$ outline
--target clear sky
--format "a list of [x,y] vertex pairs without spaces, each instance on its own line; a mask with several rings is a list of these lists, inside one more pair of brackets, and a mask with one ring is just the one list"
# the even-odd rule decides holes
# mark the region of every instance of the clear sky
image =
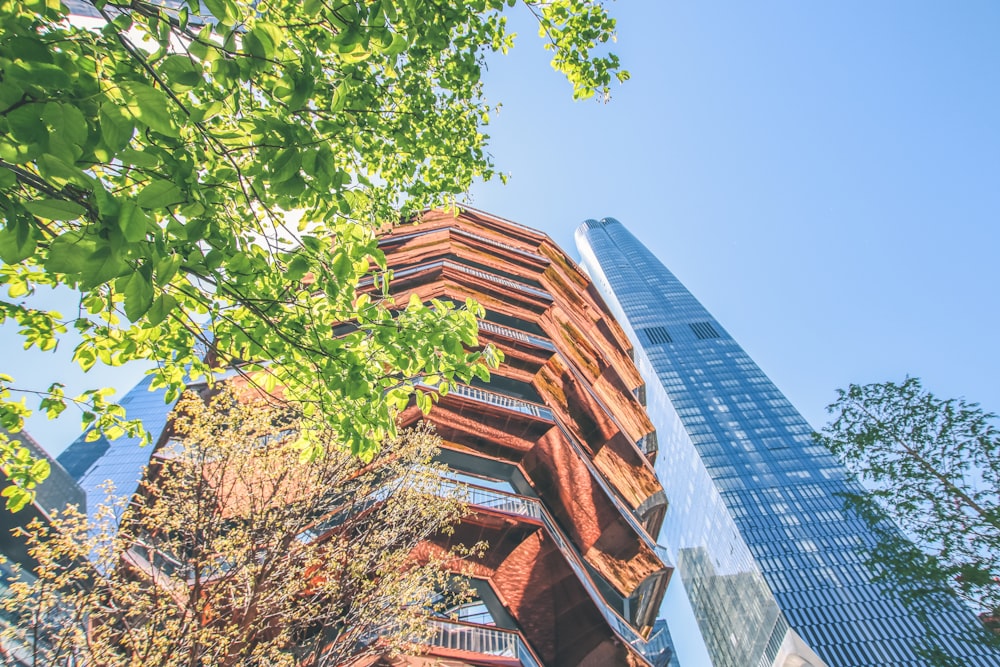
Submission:
[[491,129],[495,161],[513,176],[509,184],[477,187],[472,194],[475,206],[545,231],[573,253],[572,231],[584,218],[616,217],[652,249],[733,335],[815,427],[821,426],[837,386],[917,375],[942,396],[963,396],[1000,412],[1000,348],[997,344],[1000,262],[1000,2],[843,1],[669,2],[632,0],[609,5],[618,19],[618,51],[633,79],[615,90],[611,104],[571,102],[568,87],[543,67],[546,56],[526,21],[519,44],[506,59],[494,62],[487,78],[490,96],[504,104]]
[[[519,45],[505,58],[493,58],[487,78],[487,95],[504,106],[490,127],[494,160],[512,176],[509,185],[478,185],[471,194],[471,204],[546,232],[575,256],[571,233],[584,218],[616,217],[641,238],[714,314],[816,427],[837,386],[915,375],[942,395],[960,395],[1000,411],[1000,348],[996,345],[1000,276],[1000,38],[1000,2],[941,3],[883,0],[879,2],[678,2],[630,0],[609,5],[619,20],[617,49],[633,79],[615,90],[612,103],[572,102],[569,85],[551,70],[525,10],[515,11]],[[140,368],[117,372],[111,379],[66,376],[66,361],[47,355],[23,356],[8,326],[0,331],[1,371],[26,379],[68,377],[72,389],[109,382],[124,391],[140,378]],[[48,449],[58,453],[79,432],[75,416],[56,426],[34,422],[28,427]]]

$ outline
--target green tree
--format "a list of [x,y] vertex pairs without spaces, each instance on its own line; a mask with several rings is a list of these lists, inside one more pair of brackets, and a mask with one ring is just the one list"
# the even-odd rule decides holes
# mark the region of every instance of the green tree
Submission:
[[[386,444],[370,464],[332,445],[311,464],[301,464],[294,442],[300,422],[292,413],[276,410],[259,398],[249,401],[226,387],[207,404],[194,392],[185,393],[175,410],[169,443],[158,452],[135,499],[125,509],[121,531],[98,530],[72,509],[56,516],[51,525],[33,523],[27,538],[36,567],[11,585],[2,607],[15,622],[6,630],[4,646],[23,647],[18,656],[30,665],[157,665],[163,667],[249,665],[342,665],[366,656],[418,650],[433,634],[427,616],[466,599],[469,589],[453,574],[457,553],[414,559],[411,552],[424,540],[459,521],[467,509],[431,461],[440,441],[426,426],[406,431]],[[107,507],[104,514],[123,509]]]
[[[869,490],[846,496],[847,505],[865,517],[880,539],[870,558],[883,580],[899,585],[898,590],[919,614],[922,599],[955,591],[979,612],[1000,614],[1000,438],[995,415],[961,399],[940,399],[923,389],[918,378],[908,378],[900,384],[890,382],[849,386],[827,410],[835,416],[818,437]],[[949,664],[943,655],[930,651],[937,664]],[[999,645],[997,638],[984,632],[980,639]]]
[[[448,304],[395,304],[386,292],[389,278],[374,231],[452,201],[475,180],[496,175],[485,149],[490,112],[480,82],[486,54],[513,46],[504,15],[516,0],[205,0],[170,9],[142,0],[93,0],[105,23],[99,30],[83,30],[67,22],[67,8],[57,0],[0,1],[0,250],[1,320],[14,320],[26,345],[51,350],[70,327],[83,336],[74,357],[83,368],[141,360],[155,361],[155,384],[175,398],[188,381],[238,363],[269,390],[276,386],[308,416],[322,421],[350,451],[369,457],[394,430],[394,410],[413,394],[416,381],[435,386],[487,376],[496,354],[477,348],[476,305],[457,310]],[[605,47],[615,27],[599,0],[522,0],[536,18],[554,67],[567,75],[576,97],[607,96],[612,79],[628,77]],[[41,409],[55,416],[68,405],[61,386],[23,387],[0,375],[0,423],[15,431],[30,407],[10,393],[14,388],[42,394]],[[95,435],[142,431],[101,389],[74,398]],[[63,316],[31,299],[39,286],[70,286],[80,293],[78,312]],[[11,504],[23,504],[34,478],[31,460],[18,463],[9,447],[2,453],[20,486],[9,491]],[[355,321],[357,328],[333,336],[334,324]],[[211,347],[207,362],[197,350]]]

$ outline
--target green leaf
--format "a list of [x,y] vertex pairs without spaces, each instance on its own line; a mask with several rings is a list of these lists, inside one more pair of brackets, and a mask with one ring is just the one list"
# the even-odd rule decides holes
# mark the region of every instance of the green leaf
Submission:
[[101,133],[105,144],[112,152],[116,153],[128,145],[134,133],[134,124],[130,118],[123,113],[122,108],[112,102],[106,102],[100,106],[99,115]]
[[243,35],[242,42],[242,46],[243,50],[255,58],[260,60],[269,59],[272,54],[267,50],[274,47],[268,42],[266,43],[262,42],[261,35],[251,30]]
[[42,482],[50,475],[50,464],[45,458],[35,461],[29,470],[29,475],[37,482]]
[[330,111],[335,113],[342,110],[346,104],[350,90],[350,85],[347,80],[343,80],[336,88],[330,104]]
[[418,391],[414,393],[417,405],[421,412],[425,415],[429,414],[432,408],[432,399],[429,393],[422,391]]
[[386,55],[395,56],[401,53],[406,49],[408,42],[404,34],[396,33],[392,35],[392,40],[388,47],[384,48],[383,51]]
[[0,495],[6,497],[6,509],[12,512],[17,512],[24,508],[33,498],[33,494],[26,490],[13,485],[4,488]]
[[7,168],[0,167],[0,190],[6,190],[17,184],[17,178],[14,172]]
[[229,0],[204,0],[204,4],[215,17],[225,24],[231,24],[235,22],[238,17],[238,10],[234,3]]
[[53,132],[58,133],[74,144],[82,145],[86,142],[88,135],[88,129],[86,120],[82,112],[73,105],[54,102],[47,102],[45,106],[42,115],[43,120],[50,126]]
[[120,230],[127,241],[131,243],[137,242],[144,239],[152,223],[151,218],[140,208],[134,202],[127,201],[122,203],[118,221]]
[[87,257],[94,252],[96,245],[94,240],[86,236],[81,232],[68,232],[58,237],[50,244],[45,265],[46,270],[67,275],[76,279],[84,269]]
[[183,261],[181,256],[176,254],[172,254],[160,259],[155,266],[156,283],[162,287],[169,283],[169,282],[177,272]]
[[142,151],[126,148],[120,152],[119,158],[126,164],[148,168],[154,168],[158,166],[160,162],[159,158],[151,152]]
[[335,255],[333,263],[333,271],[338,280],[342,281],[346,281],[353,277],[353,263],[347,253],[342,250],[338,250]]
[[24,207],[33,214],[41,218],[52,220],[70,221],[78,218],[86,212],[85,208],[77,203],[62,199],[50,199],[45,199],[24,202]]
[[184,200],[184,196],[180,189],[174,184],[168,181],[160,180],[155,180],[140,191],[136,198],[137,204],[143,208],[150,209],[166,208],[170,206],[182,203]]
[[169,136],[178,136],[179,132],[168,110],[174,105],[164,92],[145,84],[132,81],[121,84],[128,105],[127,109],[135,118],[156,132]]
[[48,131],[41,117],[40,110],[42,105],[34,104],[27,104],[10,111],[5,115],[12,136],[20,143],[29,144],[41,142],[47,139]]
[[196,87],[203,82],[202,74],[195,66],[191,59],[184,55],[176,54],[167,57],[163,60],[161,66],[164,73],[175,91],[182,92]]
[[164,321],[171,311],[177,308],[178,304],[177,300],[171,295],[163,293],[156,297],[151,306],[146,313],[148,322],[153,325],[157,325]]
[[141,271],[137,271],[119,279],[116,284],[116,288],[125,296],[124,307],[126,316],[133,322],[137,321],[150,310],[153,304],[154,291],[152,281]]
[[70,183],[89,190],[92,189],[93,183],[82,170],[74,166],[75,157],[71,155],[66,159],[49,153],[41,154],[36,164],[41,175],[54,185],[60,187]]
[[279,152],[269,166],[272,176],[272,183],[280,183],[288,180],[297,174],[301,164],[301,157],[298,149],[294,147],[290,147]]
[[303,107],[315,90],[315,80],[310,76],[295,76],[292,95],[288,98],[287,103],[291,110],[297,110]]
[[95,252],[85,259],[84,267],[80,273],[81,279],[81,286],[85,289],[89,289],[105,283],[129,271],[130,267],[118,251],[108,246],[102,246],[97,248]]
[[308,271],[310,267],[310,263],[308,259],[299,253],[290,261],[285,276],[289,281],[296,282],[302,279]]
[[54,90],[68,87],[72,84],[69,75],[62,67],[51,63],[34,61],[29,60],[21,63],[26,72],[29,79],[33,84],[41,87]]
[[386,399],[389,403],[399,411],[405,410],[409,404],[410,392],[403,388],[398,387],[393,389],[387,394]]
[[32,255],[35,251],[37,243],[36,233],[32,224],[19,220],[14,229],[8,227],[0,231],[0,260],[7,264],[15,264]]
[[256,22],[252,32],[258,36],[258,37],[268,50],[268,59],[278,55],[283,45],[285,38],[285,33],[279,26],[273,23],[264,21]]

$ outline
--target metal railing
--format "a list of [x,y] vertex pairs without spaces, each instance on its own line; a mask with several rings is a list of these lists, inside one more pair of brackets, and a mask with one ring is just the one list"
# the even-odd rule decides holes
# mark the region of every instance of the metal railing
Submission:
[[537,346],[551,351],[555,350],[554,344],[549,340],[545,338],[528,334],[522,331],[500,325],[484,320],[479,320],[479,326],[480,330],[523,342]]
[[596,467],[588,455],[570,432],[557,417],[554,421],[578,456],[589,470],[592,476],[598,483],[619,510],[620,514],[633,529],[642,541],[653,551],[658,546],[633,512],[621,498],[617,490],[613,489],[602,473]]
[[457,385],[448,393],[473,400],[504,408],[554,422],[554,414],[549,408],[543,405],[525,401],[479,388],[466,385]]
[[543,512],[541,504],[534,499],[501,491],[473,485],[464,482],[442,479],[440,489],[444,492],[454,491],[458,494],[470,505],[530,518],[543,522]]
[[[443,267],[451,268],[467,274],[478,277],[502,286],[514,289],[551,301],[552,297],[548,292],[510,279],[505,278],[450,260],[438,260],[402,269],[392,271],[393,278],[406,277],[429,269]],[[364,278],[358,283],[361,287],[372,283],[372,278]]]
[[[584,377],[575,364],[571,363],[566,359],[567,366],[592,398],[602,409],[622,434],[628,434],[615,415],[615,411],[611,410],[594,390],[590,382]],[[635,442],[635,445],[643,455],[648,455],[656,451],[657,444],[656,433],[657,432],[653,431]],[[652,465],[646,460],[646,464],[652,471]]]
[[163,551],[137,540],[127,549],[126,553],[131,556],[147,563],[155,572],[169,577],[173,576],[185,581],[190,581],[192,577],[191,567]]
[[[654,541],[631,510],[627,507],[576,441],[574,437],[549,408],[537,404],[529,403],[474,387],[460,385],[451,392],[465,397],[548,419],[557,425],[589,470],[591,474],[639,537],[665,565],[671,566],[672,560],[668,550]],[[531,504],[538,508],[531,513],[519,507],[513,513],[541,518],[571,565],[612,627],[625,640],[641,652],[646,641],[614,611],[599,593],[580,562],[575,549],[571,547],[554,520],[539,501],[465,484],[469,491],[478,493],[485,503],[481,504],[470,498],[470,504],[491,508],[488,503],[497,503],[496,509],[501,509],[499,504],[512,503],[512,498],[519,498],[522,503]]]
[[658,443],[656,431],[652,431],[641,438],[636,443],[637,447],[647,456],[658,452]]
[[[536,260],[548,262],[547,258],[534,252],[517,247],[513,245],[492,239],[470,231],[458,226],[449,227],[425,229],[405,234],[391,236],[383,239],[393,245],[397,245],[405,241],[432,233],[439,232],[446,229],[455,233],[476,239],[497,247],[506,249]],[[510,223],[527,230],[530,229],[514,223]],[[536,233],[538,231],[528,230]]]
[[665,546],[657,544],[654,549],[655,553],[662,562],[669,567],[674,567],[674,561],[672,552]]
[[[461,482],[453,482],[447,479],[441,487],[447,489],[449,484],[456,488],[464,487],[470,505],[531,517],[542,522],[547,531],[601,614],[615,633],[642,655],[646,656],[647,642],[611,605],[600,592],[583,562],[582,558],[545,507],[539,500],[476,486]],[[655,545],[658,557],[660,553],[667,554],[667,548]]]
[[458,227],[455,227],[451,229],[461,235],[479,240],[495,247],[506,249],[530,258],[545,262],[550,261],[543,256],[527,250],[480,235]]
[[533,236],[541,236],[547,239],[550,237],[536,229],[530,227],[514,221],[474,207],[464,203],[461,207],[463,210],[470,211],[497,221],[500,221],[507,225],[524,231]]
[[[647,650],[646,641],[611,605],[600,592],[576,549],[543,504],[537,499],[443,478],[438,488],[441,494],[460,493],[471,506],[528,518],[541,523],[596,606],[615,634],[645,657]],[[430,619],[435,631],[429,643],[437,646],[492,655],[515,657],[526,667],[541,667],[539,661],[516,632],[494,628]],[[139,557],[160,573],[189,581],[193,573],[185,564],[161,551],[141,542],[136,542],[128,549],[134,557]],[[669,553],[665,547],[655,545],[657,555],[666,563],[670,562]],[[208,576],[223,574],[229,567],[220,562]],[[315,537],[319,533],[311,533],[306,539]]]
[[545,299],[551,301],[552,297],[549,292],[535,288],[526,284],[496,275],[455,262],[448,260],[443,260],[444,265],[503,286],[522,291]]
[[541,662],[518,633],[490,626],[481,626],[433,619],[428,622],[433,627],[433,633],[428,643],[433,646],[449,649],[481,654],[515,658],[525,667],[542,667]]

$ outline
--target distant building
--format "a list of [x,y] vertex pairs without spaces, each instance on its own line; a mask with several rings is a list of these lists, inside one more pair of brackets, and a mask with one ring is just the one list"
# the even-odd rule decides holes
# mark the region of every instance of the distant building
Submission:
[[[25,538],[14,533],[19,529],[24,529],[34,520],[48,522],[53,512],[63,510],[69,505],[74,505],[81,511],[86,511],[86,495],[64,468],[47,453],[27,432],[11,433],[4,430],[5,435],[28,449],[34,458],[48,460],[50,467],[50,476],[36,488],[36,500],[14,514],[0,506],[0,574],[0,597],[3,597],[11,581],[16,578],[31,578],[30,571],[36,564],[29,554]],[[30,665],[31,647],[24,642],[2,638],[3,630],[19,622],[18,618],[5,612],[0,612],[0,662],[4,665]],[[0,488],[6,485],[7,477],[0,470]],[[45,641],[45,637],[39,637],[38,641]]]
[[976,617],[955,599],[946,598],[930,603],[924,623],[887,587],[873,583],[864,556],[876,539],[862,520],[844,512],[840,493],[859,490],[849,479],[843,466],[811,437],[812,428],[734,340],[672,273],[617,220],[588,220],[575,232],[582,263],[634,344],[636,363],[645,380],[649,416],[656,427],[660,451],[656,470],[672,503],[660,539],[676,551],[677,565],[712,662],[717,667],[757,667],[926,665],[914,651],[929,630],[937,633],[939,646],[967,666],[997,667],[1000,657],[967,641],[963,633],[976,630]]
[[[151,446],[140,447],[141,438],[123,436],[110,443],[102,434],[93,441],[87,441],[87,433],[83,433],[58,456],[58,461],[86,493],[88,510],[93,514],[108,500],[107,485],[109,481],[114,489],[114,497],[130,497],[136,490],[155,447]],[[147,376],[123,396],[120,402],[129,419],[142,419],[145,428],[156,438],[163,432],[174,403],[164,401],[165,390],[149,390],[154,377]]]
[[2,429],[2,431],[11,441],[15,441],[30,451],[33,458],[38,459],[47,459],[50,465],[50,473],[47,479],[37,487],[34,505],[49,513],[54,509],[60,510],[69,505],[74,505],[84,513],[87,509],[87,500],[85,492],[77,483],[71,474],[25,431],[14,434]]

